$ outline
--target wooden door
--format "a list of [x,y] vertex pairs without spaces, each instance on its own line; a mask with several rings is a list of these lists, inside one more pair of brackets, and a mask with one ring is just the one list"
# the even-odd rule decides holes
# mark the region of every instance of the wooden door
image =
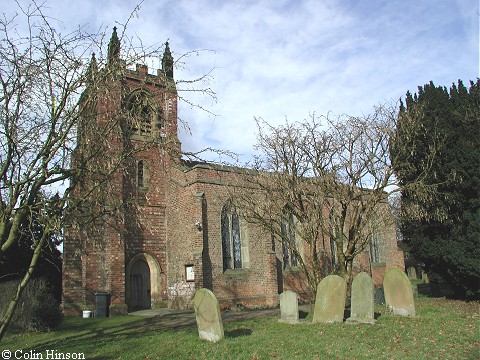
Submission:
[[130,284],[131,302],[130,306],[132,310],[149,309],[151,305],[150,272],[148,264],[144,260],[138,259],[132,266],[130,272]]

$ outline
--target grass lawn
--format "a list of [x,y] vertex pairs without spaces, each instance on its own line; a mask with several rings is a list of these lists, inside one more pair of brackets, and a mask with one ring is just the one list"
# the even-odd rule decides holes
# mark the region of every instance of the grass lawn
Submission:
[[[7,335],[0,345],[3,360],[4,350],[11,351],[12,358],[31,359],[56,359],[51,354],[75,357],[75,353],[83,353],[86,359],[419,359],[480,359],[480,328],[479,303],[468,303],[437,298],[416,298],[416,318],[404,318],[387,315],[382,307],[377,308],[380,314],[375,325],[351,324],[308,324],[291,325],[278,322],[278,315],[260,316],[256,314],[250,319],[224,321],[225,339],[215,344],[200,340],[190,313],[171,316],[143,317],[127,316],[99,319],[83,319],[79,317],[66,317],[58,330],[48,333],[31,333],[19,335]],[[23,353],[14,351],[22,349]]]

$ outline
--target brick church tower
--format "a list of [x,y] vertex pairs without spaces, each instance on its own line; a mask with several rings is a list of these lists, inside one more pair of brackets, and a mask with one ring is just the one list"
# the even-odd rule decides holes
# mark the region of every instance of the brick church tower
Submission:
[[177,96],[173,74],[173,59],[167,42],[162,61],[162,69],[155,75],[149,74],[146,66],[137,64],[135,70],[127,69],[120,57],[120,42],[115,27],[108,46],[107,64],[99,71],[93,55],[88,75],[90,80],[80,102],[89,103],[82,108],[82,122],[79,126],[75,161],[80,162],[97,151],[97,160],[88,162],[95,165],[77,188],[76,196],[80,198],[88,192],[88,212],[93,210],[97,202],[102,213],[90,215],[91,219],[67,229],[64,243],[63,304],[65,313],[76,313],[92,306],[96,292],[109,292],[112,312],[124,313],[129,310],[149,307],[162,301],[162,283],[166,285],[166,220],[165,216],[167,179],[172,165],[180,159],[180,144],[177,137]]

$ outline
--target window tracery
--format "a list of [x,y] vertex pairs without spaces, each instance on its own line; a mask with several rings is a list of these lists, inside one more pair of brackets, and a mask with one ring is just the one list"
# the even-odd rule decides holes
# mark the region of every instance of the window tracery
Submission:
[[138,90],[131,93],[127,98],[124,105],[128,124],[128,129],[131,136],[143,138],[160,138],[164,132],[163,129],[163,123],[161,113],[161,108],[156,105],[154,100],[150,94],[143,90]]
[[242,255],[242,242],[239,216],[234,209],[227,205],[225,205],[222,210],[221,217],[221,232],[222,244],[223,266],[223,270],[243,268]]

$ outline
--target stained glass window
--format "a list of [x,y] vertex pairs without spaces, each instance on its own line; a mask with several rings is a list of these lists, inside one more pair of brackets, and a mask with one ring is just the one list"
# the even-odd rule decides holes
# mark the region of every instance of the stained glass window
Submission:
[[[242,255],[241,240],[240,223],[238,215],[228,206],[224,206],[221,216],[221,229],[222,243],[223,265],[223,270],[238,268],[242,268]],[[233,255],[233,262],[232,259],[232,253]]]

